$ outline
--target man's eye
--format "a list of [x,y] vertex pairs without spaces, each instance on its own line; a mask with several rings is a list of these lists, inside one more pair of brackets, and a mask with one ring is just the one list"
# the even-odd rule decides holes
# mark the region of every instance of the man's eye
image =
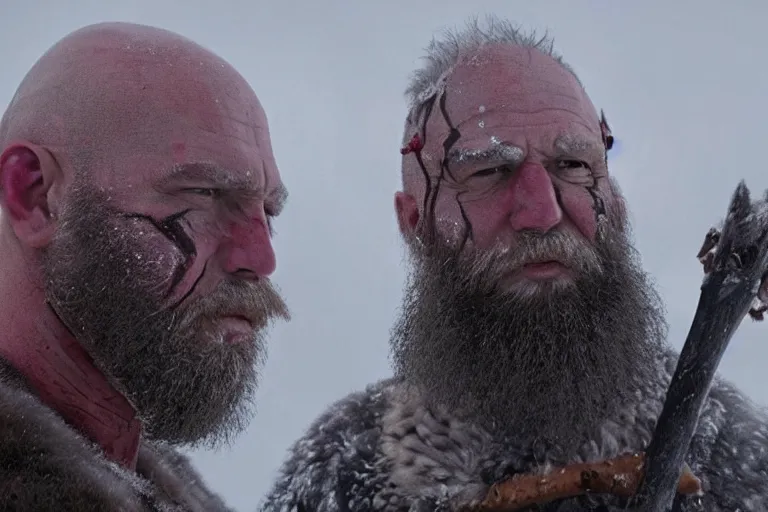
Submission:
[[590,166],[585,162],[577,160],[560,160],[557,165],[558,169],[567,170],[582,169],[591,170]]
[[186,191],[194,194],[214,198],[218,198],[221,192],[217,189],[209,188],[189,188],[191,189],[186,189]]
[[475,178],[476,177],[478,178],[491,176],[495,174],[502,173],[508,173],[512,171],[511,167],[507,165],[499,166],[491,168],[484,169],[473,173],[471,177]]

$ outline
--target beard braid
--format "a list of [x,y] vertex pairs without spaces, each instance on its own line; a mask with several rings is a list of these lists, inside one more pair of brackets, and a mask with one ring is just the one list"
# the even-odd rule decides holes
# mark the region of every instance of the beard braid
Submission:
[[[598,243],[594,247],[566,233],[521,234],[518,250],[475,251],[468,249],[459,254],[455,248],[435,237],[429,246],[410,245],[411,264],[402,310],[391,334],[392,355],[396,374],[420,387],[432,406],[447,408],[492,432],[495,436],[557,447],[565,454],[574,453],[585,440],[593,437],[604,419],[614,416],[626,401],[633,400],[641,382],[654,377],[656,355],[664,343],[667,328],[660,299],[651,286],[630,243],[625,218],[602,224]],[[573,283],[538,285],[529,283],[505,290],[499,284],[502,274],[524,262],[526,257],[546,254],[561,256],[576,273]]]
[[[158,264],[173,258],[141,245],[141,237],[152,227],[127,224],[122,213],[112,208],[107,198],[88,185],[74,186],[61,218],[61,226],[51,245],[42,256],[47,299],[51,307],[91,357],[95,364],[133,405],[148,437],[174,444],[206,444],[213,446],[229,441],[247,426],[258,376],[258,368],[264,357],[266,328],[274,318],[288,318],[287,307],[269,282],[223,281],[213,292],[182,307],[168,308],[163,299]],[[229,344],[216,339],[208,326],[211,321],[227,313],[246,309],[258,317],[253,340]]]

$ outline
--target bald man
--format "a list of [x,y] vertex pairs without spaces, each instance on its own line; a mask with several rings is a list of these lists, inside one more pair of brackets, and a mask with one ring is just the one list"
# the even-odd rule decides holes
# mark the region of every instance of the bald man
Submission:
[[227,62],[188,39],[164,30],[132,24],[112,23],[89,26],[69,34],[45,53],[24,78],[0,123],[0,259],[4,267],[0,277],[0,510],[227,510],[220,498],[209,491],[175,446],[226,442],[246,426],[267,329],[274,319],[288,319],[287,307],[268,279],[276,264],[271,241],[271,220],[280,213],[286,194],[274,159],[266,116],[251,87]]

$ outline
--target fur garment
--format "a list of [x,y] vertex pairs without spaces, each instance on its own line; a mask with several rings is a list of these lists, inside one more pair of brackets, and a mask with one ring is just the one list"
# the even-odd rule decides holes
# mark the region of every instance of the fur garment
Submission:
[[167,446],[145,442],[141,445],[135,474],[105,459],[99,448],[65,423],[56,412],[42,403],[27,387],[23,377],[0,359],[0,511],[142,512],[146,511],[169,512],[212,512],[229,510],[218,496],[210,492],[184,456]]
[[[517,439],[493,439],[488,433],[446,411],[427,408],[418,390],[397,379],[384,380],[345,398],[330,407],[293,446],[275,484],[260,508],[265,512],[297,512],[442,511],[483,499],[490,485],[515,473],[544,472],[553,465],[600,460],[645,449],[649,441],[678,357],[673,352],[658,355],[658,379],[647,383],[643,392],[616,417],[603,423],[600,436],[584,444],[577,459],[561,460],[549,446],[525,445]],[[676,505],[676,511],[736,512],[768,511],[768,415],[754,406],[730,384],[718,378],[711,389],[686,461],[703,485],[703,495],[681,499]],[[593,495],[549,504],[535,510],[548,512],[624,510],[625,503],[615,497]]]

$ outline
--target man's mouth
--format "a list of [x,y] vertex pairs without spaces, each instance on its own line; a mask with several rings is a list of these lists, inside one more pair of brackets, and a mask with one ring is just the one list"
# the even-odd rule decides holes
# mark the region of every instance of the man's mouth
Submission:
[[217,328],[222,335],[225,343],[237,343],[246,339],[252,339],[255,330],[254,323],[249,316],[241,314],[227,314],[219,316],[215,323]]
[[242,322],[247,324],[252,327],[254,321],[249,316],[242,314],[226,314],[221,317],[225,319]]
[[561,261],[556,259],[530,261],[524,264],[519,268],[517,273],[522,277],[533,280],[545,280],[557,278],[569,273],[569,267]]

